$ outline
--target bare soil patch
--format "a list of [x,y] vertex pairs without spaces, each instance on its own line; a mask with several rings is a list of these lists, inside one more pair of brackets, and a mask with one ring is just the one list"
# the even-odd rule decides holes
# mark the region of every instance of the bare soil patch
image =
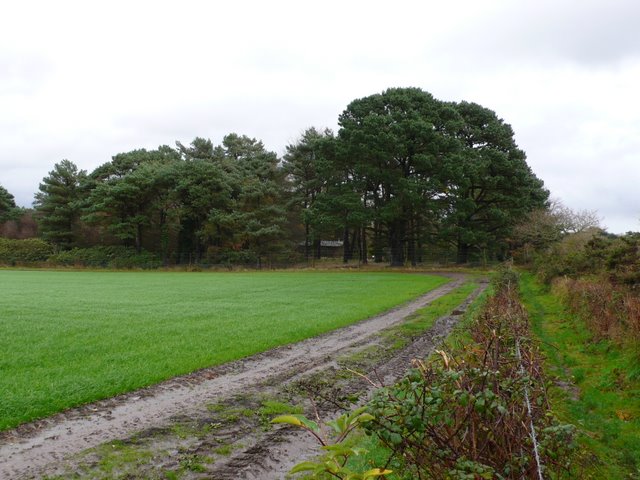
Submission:
[[41,478],[45,476],[65,478],[283,478],[287,471],[302,458],[315,453],[315,445],[301,432],[269,428],[267,415],[276,408],[304,407],[304,391],[310,389],[319,395],[322,414],[331,415],[348,401],[363,401],[371,387],[360,377],[343,375],[344,370],[339,367],[340,359],[362,359],[367,373],[378,375],[387,384],[396,379],[408,368],[410,359],[428,354],[452,328],[471,299],[458,307],[452,315],[439,319],[431,329],[410,342],[408,346],[400,351],[384,350],[380,332],[397,325],[417,310],[464,283],[464,275],[455,275],[453,281],[406,304],[364,321],[320,336],[217,367],[206,369],[128,394],[75,409],[0,434],[0,478]]

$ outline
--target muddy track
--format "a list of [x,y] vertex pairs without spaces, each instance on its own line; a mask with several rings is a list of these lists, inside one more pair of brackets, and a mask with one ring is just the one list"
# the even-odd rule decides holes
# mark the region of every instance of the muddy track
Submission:
[[[275,385],[281,385],[307,372],[334,366],[336,355],[363,348],[375,342],[377,332],[398,324],[419,309],[463,284],[465,277],[458,275],[449,283],[397,308],[350,326],[326,334],[217,367],[206,369],[128,394],[67,411],[42,421],[31,423],[7,432],[0,433],[0,479],[40,478],[46,474],[57,474],[70,456],[107,442],[163,427],[177,417],[196,417],[206,414],[207,405],[232,398],[236,395]],[[216,465],[214,478],[280,478],[307,450],[312,451],[313,445],[297,432],[283,432],[278,430],[262,435],[262,440],[247,435],[246,448]],[[455,315],[438,321],[426,336],[420,337],[406,349],[378,370],[390,381],[399,376],[411,358],[428,352],[435,342],[449,331],[457,319]]]
[[[305,459],[317,456],[319,452],[318,445],[311,435],[296,429],[284,427],[269,433],[251,444],[250,448],[239,452],[223,462],[217,462],[212,469],[212,478],[219,480],[243,479],[248,480],[277,480],[287,478],[287,474],[293,466]],[[439,318],[431,328],[414,338],[410,344],[390,357],[384,358],[366,373],[367,378],[378,384],[391,385],[402,377],[410,366],[413,359],[426,357],[440,346],[472,302],[487,287],[484,282],[470,296],[449,315]],[[361,395],[357,404],[362,405],[377,388],[361,378],[353,378],[349,381],[338,382],[351,391],[358,391]],[[333,409],[329,407],[320,412],[324,420],[333,418],[344,412],[340,409]],[[245,437],[241,441],[247,443],[251,440]],[[328,363],[323,367],[331,368]]]

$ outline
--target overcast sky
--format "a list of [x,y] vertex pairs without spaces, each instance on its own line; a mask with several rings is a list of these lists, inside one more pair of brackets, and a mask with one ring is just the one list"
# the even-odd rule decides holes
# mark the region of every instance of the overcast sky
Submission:
[[571,209],[597,210],[608,230],[615,233],[640,229],[640,2],[636,0],[591,0],[340,1],[135,1],[35,1],[3,2],[0,23],[0,182],[22,206],[30,206],[41,179],[65,157],[89,172],[119,152],[189,142],[198,135],[219,143],[225,134],[235,132],[263,140],[267,148],[280,154],[309,126],[337,128],[337,117],[350,101],[394,87],[420,87],[442,100],[477,102],[493,110],[515,129],[517,144],[527,152],[529,164],[555,196]]

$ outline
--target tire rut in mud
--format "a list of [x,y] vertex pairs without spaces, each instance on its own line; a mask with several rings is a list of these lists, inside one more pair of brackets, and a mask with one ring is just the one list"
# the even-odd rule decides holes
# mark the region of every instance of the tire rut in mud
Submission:
[[[280,428],[254,442],[250,448],[239,452],[225,461],[214,464],[211,470],[211,477],[219,480],[246,479],[259,479],[263,480],[282,479],[294,465],[319,453],[318,445],[310,435],[297,429]],[[385,385],[390,385],[402,377],[410,367],[413,359],[426,357],[440,345],[453,329],[474,299],[484,290],[487,284],[482,284],[460,305],[449,315],[439,318],[431,328],[412,340],[410,344],[401,350],[389,356],[385,356],[370,366],[365,375],[371,379],[376,379]],[[361,377],[355,375],[346,379],[330,371],[334,366],[327,370],[318,372],[314,375],[327,377],[329,383],[338,384],[342,398],[357,395],[358,399],[357,404],[363,404],[375,390],[374,386]],[[327,405],[320,405],[319,409],[323,419],[330,419],[342,413],[349,406],[344,403],[338,407],[339,401],[329,401]]]

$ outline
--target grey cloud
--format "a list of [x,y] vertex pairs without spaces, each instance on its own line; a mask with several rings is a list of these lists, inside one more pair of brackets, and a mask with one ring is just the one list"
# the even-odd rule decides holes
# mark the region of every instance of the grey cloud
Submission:
[[52,64],[42,56],[31,54],[12,52],[0,51],[0,96],[12,94],[30,94],[34,92],[43,84],[52,71]]
[[640,18],[640,2],[633,0],[624,0],[569,2],[541,0],[534,2],[516,2],[502,3],[500,7],[486,10],[470,23],[452,26],[449,32],[435,47],[451,55],[451,64],[462,61],[480,68],[489,68],[515,66],[523,64],[544,64],[569,61],[576,64],[590,66],[604,66],[618,63],[630,58],[640,58],[640,36],[638,29]]
[[640,35],[638,35],[637,25],[640,18],[640,2],[625,0],[611,0],[606,2],[587,1],[570,5],[564,2],[531,2],[531,11],[523,10],[521,14],[523,43],[543,51],[583,64],[608,64],[640,55]]
[[[615,148],[606,149],[586,155],[572,155],[569,151],[554,157],[553,162],[538,162],[533,165],[534,171],[541,176],[554,196],[558,196],[568,206],[576,210],[595,210],[604,219],[603,223],[612,233],[623,233],[631,229],[639,230],[638,219],[640,219],[640,206],[637,200],[637,187],[640,183],[640,172],[637,168],[637,155],[631,146],[627,146],[625,152]],[[543,151],[537,151],[538,156],[544,156]]]
[[215,143],[220,142],[223,136],[233,132],[254,137],[264,142],[266,148],[281,154],[288,142],[294,141],[298,133],[311,126],[335,128],[338,115],[337,107],[320,99],[309,98],[304,100],[271,95],[268,99],[251,96],[229,98],[223,101],[213,101],[168,108],[161,111],[133,114],[121,116],[115,120],[114,125],[132,144],[132,148],[152,147],[162,144],[174,145],[175,140],[188,143],[197,136],[209,138]]

